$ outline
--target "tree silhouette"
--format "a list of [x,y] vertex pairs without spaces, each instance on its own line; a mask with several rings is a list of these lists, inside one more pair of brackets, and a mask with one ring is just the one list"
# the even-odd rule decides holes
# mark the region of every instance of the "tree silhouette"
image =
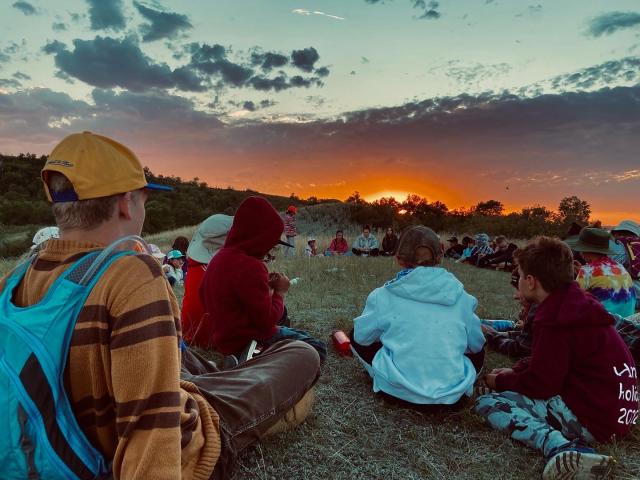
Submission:
[[561,200],[558,208],[559,218],[560,222],[564,224],[575,222],[583,224],[588,224],[591,212],[591,208],[588,202],[583,200],[576,196],[572,196],[570,197],[566,197]]

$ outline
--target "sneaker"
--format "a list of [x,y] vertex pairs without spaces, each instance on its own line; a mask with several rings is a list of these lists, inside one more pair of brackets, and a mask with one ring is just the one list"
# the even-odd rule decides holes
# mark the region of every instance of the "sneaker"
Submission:
[[599,454],[592,449],[583,447],[577,447],[572,445],[566,449],[559,451],[548,460],[543,473],[543,480],[605,480],[610,476],[615,460],[611,456]]

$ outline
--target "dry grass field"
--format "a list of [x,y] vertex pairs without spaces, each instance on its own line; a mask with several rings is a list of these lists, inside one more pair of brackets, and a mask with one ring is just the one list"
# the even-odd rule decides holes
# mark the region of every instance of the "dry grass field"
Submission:
[[[426,414],[391,405],[372,393],[370,380],[354,359],[339,357],[331,350],[316,388],[317,402],[314,412],[302,426],[295,431],[268,439],[241,454],[235,479],[518,479],[539,479],[543,466],[542,456],[492,430],[468,408],[455,413]],[[395,275],[397,268],[392,258],[301,258],[302,242],[297,242],[298,257],[290,259],[279,258],[269,267],[301,280],[290,291],[286,301],[294,326],[305,329],[328,341],[333,329],[351,329],[353,319],[361,312],[368,293]],[[477,314],[484,318],[514,318],[518,309],[513,299],[508,273],[483,270],[447,262],[444,266],[454,272],[479,302]],[[640,432],[637,428],[630,438],[616,445],[600,447],[602,451],[612,453],[619,460],[615,479],[640,479]],[[147,239],[167,251],[176,235],[192,235],[193,229],[183,229],[152,236]],[[509,366],[513,361],[495,352],[487,356],[488,367]],[[15,260],[0,261],[0,274],[4,273],[14,264]],[[322,248],[328,246],[329,235],[317,237]],[[347,237],[351,242],[356,232],[347,231]],[[175,291],[180,299],[183,292]]]

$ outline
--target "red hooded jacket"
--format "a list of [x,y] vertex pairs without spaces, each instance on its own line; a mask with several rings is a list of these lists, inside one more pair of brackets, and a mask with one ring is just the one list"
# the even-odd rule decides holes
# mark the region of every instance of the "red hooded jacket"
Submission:
[[202,281],[208,265],[201,263],[187,257],[187,274],[184,284],[184,294],[181,313],[182,331],[184,339],[190,344],[199,346],[204,348],[208,348],[212,346],[211,342],[210,331],[208,335],[206,325],[207,321],[204,317],[204,309],[199,292]]
[[262,259],[279,241],[284,229],[284,223],[279,214],[267,200],[259,197],[249,197],[239,207],[223,247],[212,259],[205,274],[200,290],[203,305],[208,318],[201,326],[202,334],[211,339],[214,347],[221,353],[227,355],[240,351],[252,340],[266,340],[277,332],[276,322],[282,317],[284,310],[284,299],[277,293],[271,294],[268,282],[268,271]]
[[496,381],[498,391],[514,391],[535,399],[546,399],[559,395],[580,421],[599,442],[609,442],[614,434],[618,439],[627,434],[637,419],[638,405],[637,371],[630,352],[613,326],[613,318],[594,297],[584,291],[574,282],[569,287],[552,292],[539,306],[533,323],[534,337],[531,357],[516,363],[513,373],[498,374]]

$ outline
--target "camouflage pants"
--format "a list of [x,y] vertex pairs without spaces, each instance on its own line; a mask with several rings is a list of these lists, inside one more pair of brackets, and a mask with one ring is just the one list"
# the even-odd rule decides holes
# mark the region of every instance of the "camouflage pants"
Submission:
[[475,411],[484,418],[493,428],[510,435],[513,439],[521,442],[530,447],[540,451],[548,458],[551,451],[568,443],[573,440],[579,440],[587,444],[592,444],[595,440],[589,431],[581,425],[579,421],[559,395],[546,400],[534,400],[515,392],[506,391],[493,393],[478,397],[475,404]]

